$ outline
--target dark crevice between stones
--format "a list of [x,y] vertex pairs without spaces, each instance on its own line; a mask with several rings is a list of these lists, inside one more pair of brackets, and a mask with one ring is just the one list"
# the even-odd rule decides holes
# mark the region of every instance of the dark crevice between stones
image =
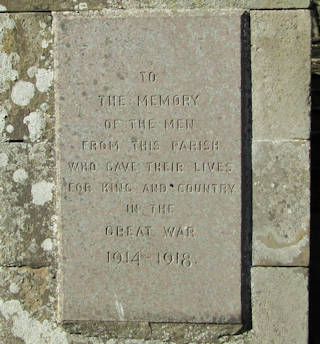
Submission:
[[320,156],[318,152],[320,151],[320,22],[319,18],[320,10],[320,0],[314,0],[312,3],[312,14],[313,20],[312,37],[313,41],[311,54],[312,58],[311,95],[311,156],[311,205],[310,238],[310,262],[309,295],[309,344],[318,344],[320,341],[320,335],[318,329],[318,320],[320,317],[319,307],[316,306],[316,303],[320,288],[320,252],[319,248],[320,240],[320,233],[319,229],[320,223]]
[[243,326],[239,333],[248,332],[252,327],[251,289],[251,280],[250,273],[252,262],[252,173],[252,128],[251,83],[251,49],[250,32],[250,15],[246,11],[242,16],[241,23],[242,27],[241,32],[241,78],[242,100],[241,108],[242,116],[242,166],[241,170],[242,218],[241,228],[242,256],[241,264],[242,266],[241,290],[242,310],[242,320]]
[[[51,13],[55,10],[44,10],[40,9],[38,10],[27,10],[23,11],[15,10],[17,11],[11,10],[9,10],[0,12],[0,14],[37,14],[42,13],[53,14]],[[64,10],[59,10],[62,11],[66,11]]]
[[316,304],[320,288],[320,251],[319,249],[320,239],[320,159],[319,150],[320,152],[320,111],[319,107],[320,83],[320,75],[313,74],[311,80],[311,98],[312,102],[311,111],[311,217],[310,240],[310,257],[309,304],[309,318],[310,322],[309,331],[309,344],[318,344],[320,341],[320,335],[318,329],[318,321],[320,317],[320,311]]
[[[79,13],[91,11],[101,11],[104,9],[115,9],[119,11],[123,11],[132,9],[145,10],[163,9],[163,8],[158,8],[154,5],[152,6],[144,5],[138,2],[136,7],[132,7],[126,8],[124,3],[116,1],[112,4],[106,2],[105,6],[92,6],[88,5],[88,9],[84,10],[80,10],[73,7],[60,8],[59,5],[52,4],[54,5],[49,4],[46,6],[34,6],[26,7],[20,10],[16,9],[9,10],[5,10],[0,13],[9,14],[21,14],[46,13],[50,14],[53,12],[70,12]],[[208,7],[200,5],[192,5],[189,7],[177,7],[179,8],[169,6],[165,8],[173,11],[177,9],[180,10],[188,9],[187,10],[207,9],[220,10],[239,10],[252,11],[250,10],[259,11],[295,11],[313,9],[315,8],[315,3],[319,3],[319,0],[312,0],[310,7],[268,7],[264,8],[252,6],[250,7],[241,6],[227,7],[228,6],[222,7]],[[13,6],[13,8],[22,8],[20,4],[20,6]]]
[[286,269],[290,268],[294,269],[299,268],[308,268],[308,265],[254,265],[251,267],[258,268],[262,268],[266,269],[275,268],[279,269],[283,268]]
[[53,266],[49,264],[47,265],[28,265],[24,264],[18,265],[19,264],[8,265],[10,264],[6,265],[0,264],[0,268],[11,269],[23,269],[28,268],[34,270],[39,270],[45,268],[49,268]]
[[152,338],[153,331],[152,327],[152,323],[148,322],[148,326],[150,330],[150,338]]

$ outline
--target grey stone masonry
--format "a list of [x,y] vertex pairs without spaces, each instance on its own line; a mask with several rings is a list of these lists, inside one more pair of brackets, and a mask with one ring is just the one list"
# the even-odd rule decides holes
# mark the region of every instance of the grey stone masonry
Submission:
[[109,8],[121,9],[142,8],[166,8],[171,9],[184,8],[215,8],[219,9],[224,8],[264,9],[298,8],[308,8],[310,5],[310,0],[200,0],[202,1],[194,0],[109,0],[88,0],[86,1],[78,0],[16,0],[0,0],[0,12],[3,11],[82,11]]
[[[61,318],[65,320],[89,320],[212,323],[241,323],[241,115],[241,24],[242,10],[203,11],[179,11],[172,13],[159,12],[153,16],[115,17],[114,13],[66,14],[55,14],[56,49],[55,60],[56,70],[57,164],[61,254],[64,258],[60,265]],[[156,70],[155,83],[141,82],[140,71],[152,67]],[[168,214],[149,205],[170,202],[174,210]],[[92,161],[92,171],[88,170],[83,173],[77,161]],[[124,204],[139,204],[139,214],[128,213]],[[151,119],[152,128],[144,130],[138,127],[139,121]],[[189,127],[174,129],[176,119],[186,119]],[[106,129],[105,120],[118,117],[115,128]],[[113,190],[120,182],[130,188],[120,193]],[[120,265],[118,258],[127,254],[129,263]],[[98,149],[91,147],[97,138],[104,138]],[[149,191],[154,185],[161,185],[163,192]],[[146,147],[144,142],[153,142],[155,147]],[[85,183],[91,191],[79,190]],[[117,105],[119,97],[113,95],[121,94],[121,105]],[[163,268],[169,263],[171,269]],[[86,297],[87,303],[80,302]],[[142,289],[149,292],[141,294]]]
[[292,266],[309,266],[309,230],[310,214],[309,201],[310,197],[309,186],[309,141],[275,141],[253,142],[253,159],[252,163],[253,173],[253,248],[253,265],[268,265],[275,266],[279,265]]
[[[0,30],[0,344],[277,344],[308,344],[308,286],[310,199],[309,153],[310,109],[309,89],[311,36],[309,0],[44,0],[0,0]],[[56,68],[53,64],[56,33],[51,21],[57,10],[59,16],[93,16],[92,10],[98,10],[102,17],[113,12],[114,17],[124,21],[129,17],[152,17],[145,28],[145,35],[160,11],[173,18],[179,11],[181,17],[203,14],[209,19],[212,13],[233,12],[236,8],[242,10],[242,38],[251,38],[251,62],[244,52],[241,61],[244,65],[242,75],[250,85],[246,85],[247,97],[241,106],[246,113],[252,112],[252,118],[244,126],[244,131],[249,132],[244,152],[250,151],[242,180],[244,186],[242,193],[243,214],[252,213],[252,217],[241,222],[244,237],[250,238],[252,229],[252,245],[246,241],[243,251],[229,250],[227,254],[243,267],[242,292],[238,305],[242,307],[242,323],[191,323],[149,322],[146,314],[146,321],[77,321],[62,323],[58,316],[61,311],[58,300],[64,295],[59,288],[59,263],[64,260],[58,235],[61,224],[57,207],[57,152],[56,145],[57,117],[54,99],[57,95]],[[217,265],[213,258],[211,268],[223,270],[226,281],[231,275],[221,259]],[[230,223],[233,219],[230,213],[213,213],[216,221]],[[223,39],[220,48],[222,62],[227,64],[235,58],[239,64],[240,57],[223,55]],[[174,81],[177,87],[195,87],[192,79],[182,83],[180,77]],[[197,210],[202,221],[212,221],[197,209],[202,200],[189,202]],[[203,38],[196,54],[203,55],[208,46]],[[94,262],[87,265],[98,276],[100,266]],[[119,28],[110,38],[124,38],[120,23]],[[102,247],[104,238],[90,242],[89,254],[96,243]],[[149,292],[147,283],[137,294],[143,302],[143,293]],[[233,107],[240,119],[240,107],[226,101],[226,106]],[[73,101],[68,110],[72,115],[80,102]],[[240,146],[239,139],[233,151],[230,143],[228,154],[235,154]],[[212,282],[206,292],[212,296],[217,292]],[[74,66],[80,75],[86,67],[84,63]],[[236,94],[240,95],[240,77],[229,71],[239,84]],[[123,75],[119,74],[112,86],[123,82]],[[76,268],[81,280],[83,260]],[[112,306],[121,314],[121,304],[113,302]],[[85,304],[88,291],[84,283],[82,287]],[[75,92],[75,98],[80,95],[84,98],[91,93]],[[180,241],[181,247],[191,239],[182,237]],[[152,183],[161,179],[156,176],[148,176]],[[216,105],[213,101],[211,107],[199,114],[204,115]],[[219,198],[231,208],[230,199]],[[102,152],[101,162],[111,156]],[[139,64],[146,62],[131,53]],[[124,199],[123,194],[114,196],[116,201]],[[180,183],[181,175],[174,174],[175,181]],[[91,299],[99,302],[100,298],[91,293]],[[114,267],[114,279],[121,266]],[[102,275],[106,284],[111,275]],[[221,116],[227,116],[229,112],[221,109]],[[166,201],[170,195],[164,193],[160,195]],[[203,245],[211,245],[211,240],[203,240]],[[157,57],[161,62],[166,58],[158,53]],[[91,239],[89,230],[81,233]],[[80,89],[87,86],[85,82],[76,86]],[[185,212],[189,215],[191,207],[185,206]],[[222,33],[232,35],[232,31],[227,29]],[[213,129],[208,124],[202,132]],[[88,213],[95,206],[88,203]],[[202,76],[205,81],[212,70]],[[104,77],[97,73],[96,82]],[[126,242],[122,240],[123,250],[127,249]],[[213,90],[221,90],[219,82]],[[74,246],[82,255],[82,247]],[[101,86],[101,93],[110,90]],[[132,107],[132,114],[141,114]],[[196,153],[190,152],[190,162]],[[99,111],[88,111],[92,116]],[[227,296],[229,284],[225,283]],[[192,55],[185,59],[192,62]],[[186,135],[178,129],[178,135]],[[75,134],[67,140],[75,140]],[[117,63],[126,63],[118,58]],[[92,76],[87,69],[88,79]],[[221,91],[221,98],[227,93]],[[228,39],[226,45],[233,41]],[[231,122],[225,121],[227,127]]]
[[252,121],[253,143],[252,147],[253,199],[253,239],[252,243],[253,257],[253,265],[270,266],[308,266],[309,262],[310,184],[309,134],[310,130],[310,64],[311,42],[310,13],[304,10],[296,11],[252,11],[250,15],[251,19],[251,55],[252,77]]
[[310,128],[310,99],[309,90],[311,66],[310,68],[311,40],[310,34],[311,28],[310,11],[252,11],[250,15],[251,19],[251,32],[252,98],[253,139],[308,139]]
[[254,338],[254,343],[265,344],[281,344],[285,343],[296,344],[306,344],[308,340],[308,269],[302,268],[252,268],[252,309]]
[[53,256],[55,249],[55,234],[56,220],[54,208],[54,161],[53,150],[50,145],[41,143],[36,144],[16,143],[2,143],[0,147],[0,172],[1,176],[0,191],[0,265],[5,266],[22,266],[26,265],[36,267],[54,264]]
[[54,109],[53,94],[53,39],[51,27],[52,16],[46,13],[18,13],[10,15],[6,14],[0,14],[0,131],[0,142],[11,140],[22,140],[26,142],[41,142],[53,139],[54,134],[53,125]]

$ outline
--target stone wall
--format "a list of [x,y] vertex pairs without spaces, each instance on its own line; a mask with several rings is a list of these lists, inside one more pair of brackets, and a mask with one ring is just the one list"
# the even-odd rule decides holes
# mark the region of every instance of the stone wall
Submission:
[[[319,33],[320,25],[319,16],[320,12],[319,1],[314,1],[312,8],[313,19],[312,32],[312,69],[311,92],[311,99],[312,103],[311,112],[311,191],[311,235],[312,239],[310,243],[310,283],[309,288],[310,296],[310,300],[316,298],[320,286],[318,278],[319,274],[319,255],[317,252],[318,243],[320,239],[317,229],[319,225],[319,169],[319,161],[318,154],[320,145],[319,136],[320,125],[319,118],[319,112],[320,72],[319,66],[320,58],[320,51],[319,46],[320,38]],[[310,318],[310,333],[309,340],[311,344],[319,342],[319,335],[317,331],[317,319],[320,317],[318,311],[313,302],[310,302],[310,310],[309,314]]]
[[[308,341],[308,276],[309,254],[309,166],[310,98],[309,94],[311,49],[309,1],[304,0],[164,1],[150,1],[124,0],[114,1],[90,0],[83,2],[76,0],[24,0],[18,1],[0,0],[0,50],[0,265],[0,342],[6,344],[51,344],[173,343],[302,344]],[[54,11],[84,11],[111,8],[125,14],[132,10],[168,9],[174,13],[177,9],[236,8],[244,8],[249,18],[247,29],[251,43],[251,54],[245,55],[246,75],[251,75],[246,106],[252,117],[252,139],[247,154],[251,155],[252,169],[248,168],[247,177],[252,179],[252,221],[248,221],[244,230],[245,242],[250,244],[252,235],[252,259],[250,246],[244,253],[244,266],[251,265],[244,271],[248,298],[244,299],[244,327],[240,328],[231,325],[138,323],[59,323],[57,313],[57,270],[58,266],[55,167],[54,48],[55,33],[52,27]],[[251,129],[251,118],[246,126]],[[319,34],[314,27],[314,37]]]

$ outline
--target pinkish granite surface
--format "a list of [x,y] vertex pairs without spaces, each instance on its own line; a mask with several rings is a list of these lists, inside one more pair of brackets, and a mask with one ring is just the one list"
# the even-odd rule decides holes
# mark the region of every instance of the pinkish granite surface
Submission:
[[58,192],[60,249],[60,318],[64,321],[76,320],[235,323],[241,323],[241,70],[240,61],[241,11],[231,10],[223,12],[207,12],[197,15],[182,14],[149,16],[115,17],[110,14],[55,14],[56,45],[55,49],[56,77]]

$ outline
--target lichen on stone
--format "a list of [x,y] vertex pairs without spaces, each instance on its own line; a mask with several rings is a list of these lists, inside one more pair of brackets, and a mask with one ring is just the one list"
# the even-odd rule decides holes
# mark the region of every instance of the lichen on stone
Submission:
[[[54,153],[51,145],[40,143],[36,144],[4,143],[0,145],[0,173],[1,177],[0,192],[0,264],[7,266],[19,266],[23,265],[40,266],[46,266],[53,263],[56,250],[55,233],[54,185]],[[42,244],[47,239],[51,240],[52,248],[48,250],[49,244]]]
[[[53,140],[53,122],[45,119],[54,117],[53,82],[53,36],[51,24],[52,16],[45,13],[30,14],[19,13],[17,14],[4,14],[0,16],[0,110],[0,141],[17,140],[22,140],[26,142]],[[48,104],[45,112],[41,108],[42,104]],[[41,130],[33,131],[41,126]],[[38,115],[41,111],[43,116]]]

